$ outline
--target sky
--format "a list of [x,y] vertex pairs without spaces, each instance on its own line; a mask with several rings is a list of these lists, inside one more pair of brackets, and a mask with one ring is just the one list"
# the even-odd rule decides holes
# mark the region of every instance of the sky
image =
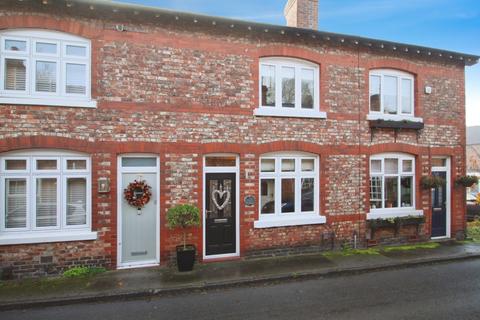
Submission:
[[[471,54],[480,55],[480,0],[319,0],[319,30],[354,35],[419,45]],[[118,1],[160,7],[168,9],[206,14],[211,15],[281,25],[286,25],[282,10],[287,0],[115,0]],[[472,67],[466,67],[466,118],[467,126],[480,125],[480,63]]]

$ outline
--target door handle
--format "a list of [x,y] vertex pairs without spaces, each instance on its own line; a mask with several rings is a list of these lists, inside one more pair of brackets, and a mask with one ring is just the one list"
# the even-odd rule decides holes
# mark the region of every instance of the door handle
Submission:
[[214,223],[226,223],[228,220],[226,218],[223,218],[219,219],[214,219]]
[[440,211],[443,209],[441,208],[433,208],[433,211]]

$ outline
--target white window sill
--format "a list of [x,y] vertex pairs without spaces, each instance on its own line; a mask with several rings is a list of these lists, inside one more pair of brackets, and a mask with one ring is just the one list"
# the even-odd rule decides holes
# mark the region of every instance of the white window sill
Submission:
[[319,111],[313,110],[314,111],[284,108],[270,107],[259,107],[254,110],[254,116],[262,116],[285,117],[309,118],[327,119],[327,116],[326,112]]
[[284,216],[280,217],[268,218],[262,218],[262,217],[258,220],[254,222],[254,228],[269,228],[273,227],[294,226],[306,225],[317,224],[322,224],[326,223],[326,217],[313,214],[307,214],[309,215]]
[[97,108],[97,101],[93,100],[83,100],[75,97],[69,98],[58,98],[45,96],[45,97],[32,98],[30,97],[0,97],[0,104],[30,105],[51,106],[70,107]]
[[395,208],[391,209],[372,209],[367,215],[367,220],[380,219],[384,219],[400,217],[415,216],[423,216],[423,210],[410,209],[398,208]]
[[18,232],[0,233],[0,245],[32,244],[39,243],[64,242],[69,241],[97,240],[97,232],[93,232],[88,230],[66,230],[64,231],[52,231]]
[[375,120],[396,121],[409,121],[414,122],[423,123],[423,118],[416,117],[412,116],[404,115],[380,114],[382,113],[375,114],[377,113],[371,113],[367,115],[367,120]]

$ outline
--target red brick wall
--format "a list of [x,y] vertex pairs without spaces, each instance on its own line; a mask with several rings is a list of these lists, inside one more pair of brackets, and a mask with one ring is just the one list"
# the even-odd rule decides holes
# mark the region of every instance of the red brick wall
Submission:
[[[114,31],[114,21],[82,20],[42,14],[0,11],[0,28],[43,28],[68,32],[92,39],[92,96],[98,103],[97,109],[4,105],[0,106],[0,152],[30,148],[58,148],[82,151],[92,155],[93,229],[100,233],[98,241],[14,246],[0,246],[0,266],[14,265],[17,273],[33,274],[33,270],[44,268],[38,262],[44,252],[52,252],[54,268],[60,269],[76,264],[116,265],[117,222],[116,195],[117,155],[129,152],[153,153],[160,156],[161,214],[160,254],[162,262],[169,260],[182,234],[167,229],[164,223],[166,212],[171,205],[187,202],[202,205],[202,159],[205,154],[215,152],[230,152],[240,155],[240,255],[249,255],[256,251],[285,247],[321,246],[324,234],[334,231],[338,239],[351,239],[355,231],[362,242],[366,239],[365,219],[369,206],[368,158],[370,154],[385,152],[406,152],[417,156],[417,209],[424,209],[426,217],[425,234],[429,235],[430,211],[430,193],[419,188],[419,176],[429,172],[431,155],[452,156],[452,178],[465,172],[464,67],[459,65],[387,52],[376,52],[323,42],[309,42],[303,39],[285,42],[280,35],[217,34],[213,31],[189,27],[175,28],[159,25],[127,25],[127,33]],[[258,196],[258,160],[261,154],[275,151],[301,151],[314,153],[320,156],[321,213],[328,217],[325,225],[263,229],[253,229],[253,223],[258,217],[258,204],[247,208],[242,201],[246,195]],[[253,111],[258,105],[258,61],[265,56],[287,56],[311,61],[320,65],[320,108],[328,113],[327,119],[253,117]],[[416,81],[415,114],[424,119],[425,128],[418,133],[406,130],[398,132],[396,139],[392,130],[377,130],[372,138],[366,117],[368,110],[368,73],[370,69],[387,67],[414,73]],[[452,235],[464,229],[464,192],[455,187],[452,191]],[[112,191],[102,196],[96,192],[96,181],[99,176],[111,178]],[[202,250],[202,234],[200,229],[189,231],[189,240]],[[426,84],[433,88],[432,94],[426,96],[422,90]]]

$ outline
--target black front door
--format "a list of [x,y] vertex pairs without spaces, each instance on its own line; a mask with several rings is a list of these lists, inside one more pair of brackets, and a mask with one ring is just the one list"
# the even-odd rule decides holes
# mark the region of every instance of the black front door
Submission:
[[444,181],[442,185],[438,187],[432,189],[432,237],[442,237],[447,235],[447,211],[446,176],[446,172],[432,172],[432,175],[441,177]]
[[236,173],[206,173],[206,180],[205,202],[206,246],[206,255],[211,255],[236,253]]

